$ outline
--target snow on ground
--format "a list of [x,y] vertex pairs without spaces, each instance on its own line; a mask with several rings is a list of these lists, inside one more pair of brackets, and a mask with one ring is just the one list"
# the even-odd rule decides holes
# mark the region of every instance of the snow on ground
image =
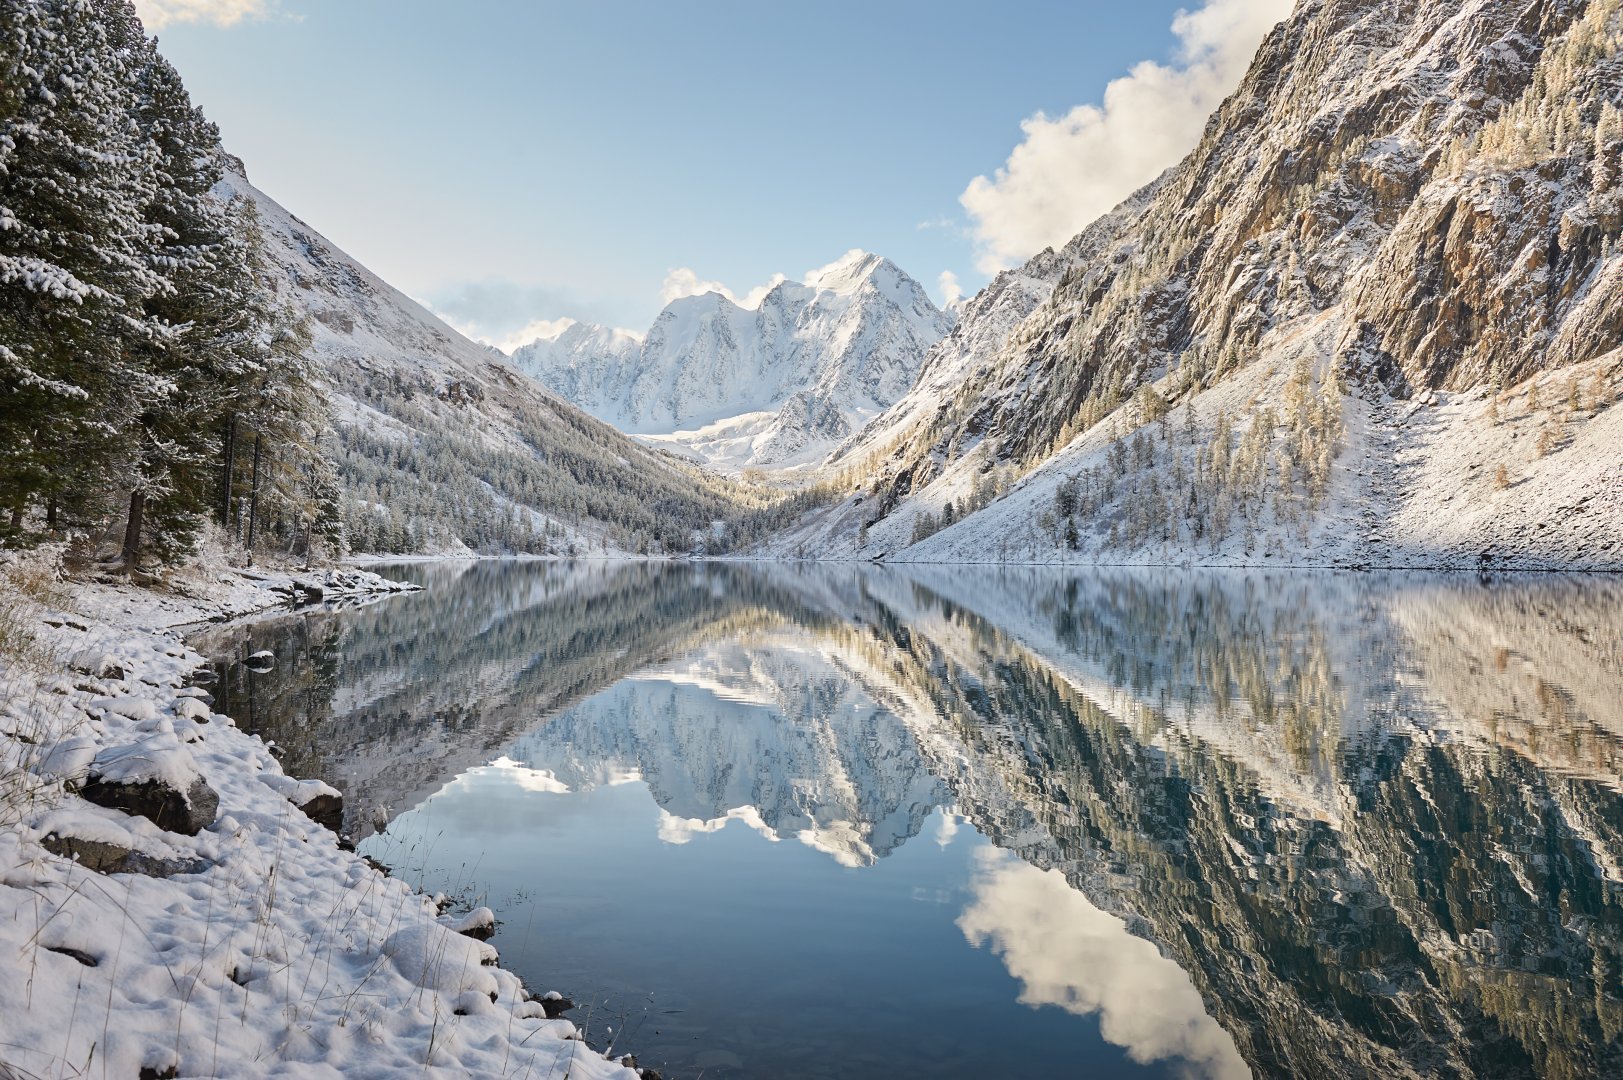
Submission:
[[267,747],[209,708],[206,694],[185,684],[207,662],[166,627],[274,606],[292,589],[321,589],[327,599],[389,587],[372,575],[353,570],[193,578],[169,595],[123,585],[60,583],[48,555],[11,559],[0,568],[0,1055],[0,1073],[47,1077],[225,1076],[236,1077],[439,1076],[636,1077],[585,1046],[568,1020],[552,1019],[487,945],[454,931],[485,929],[481,919],[442,920],[434,902],[373,868],[294,804],[336,794],[327,785],[287,778]]

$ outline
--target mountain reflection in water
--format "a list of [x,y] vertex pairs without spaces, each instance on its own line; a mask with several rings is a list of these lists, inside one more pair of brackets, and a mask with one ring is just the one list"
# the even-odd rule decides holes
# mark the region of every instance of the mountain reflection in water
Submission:
[[[473,836],[495,845],[466,883],[501,911],[503,961],[541,984],[561,970],[629,974],[623,991],[689,999],[627,1037],[645,1064],[665,1061],[680,1075],[1039,1075],[1050,1071],[1210,1076],[1623,1076],[1623,584],[1610,579],[1155,571],[480,562],[396,568],[429,589],[358,610],[305,613],[210,633],[197,643],[219,659],[218,707],[281,746],[289,773],[324,778],[344,791],[351,833],[365,838],[377,807],[393,820],[377,851],[429,834],[466,864]],[[865,999],[820,961],[858,939],[893,985],[883,1003]],[[799,956],[789,971],[755,972],[743,944],[757,933]],[[270,675],[251,673],[239,660],[266,647],[278,657]],[[732,888],[707,892],[681,875],[736,874]],[[538,910],[550,934],[545,950],[524,943]],[[415,869],[430,886],[448,871],[426,854]],[[688,888],[713,910],[700,914],[669,902]],[[769,896],[784,924],[756,926]],[[881,1026],[865,1042],[855,1012]]]

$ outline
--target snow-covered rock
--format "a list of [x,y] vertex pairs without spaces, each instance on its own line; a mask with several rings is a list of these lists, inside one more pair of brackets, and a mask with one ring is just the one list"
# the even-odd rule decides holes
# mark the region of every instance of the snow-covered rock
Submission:
[[[220,797],[201,775],[191,754],[173,732],[159,731],[132,742],[101,748],[88,767],[88,776],[78,793],[89,802],[148,818],[161,829],[193,836],[214,823]],[[139,703],[153,710],[153,702],[144,700]],[[128,710],[118,715],[129,716]]]

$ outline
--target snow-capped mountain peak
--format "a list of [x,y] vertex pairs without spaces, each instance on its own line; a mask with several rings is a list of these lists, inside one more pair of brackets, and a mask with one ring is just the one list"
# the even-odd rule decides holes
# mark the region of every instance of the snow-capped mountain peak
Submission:
[[804,283],[807,287],[845,293],[854,292],[871,277],[885,267],[893,275],[902,273],[889,260],[857,248],[853,248],[838,259],[820,268],[810,271],[806,274]]
[[951,327],[953,319],[934,306],[922,286],[889,260],[855,248],[799,281],[779,281],[752,307],[715,291],[682,297],[669,302],[644,337],[589,324],[573,324],[554,338],[539,340],[514,351],[513,362],[554,392],[623,430],[730,467],[813,463],[909,390],[925,354]]

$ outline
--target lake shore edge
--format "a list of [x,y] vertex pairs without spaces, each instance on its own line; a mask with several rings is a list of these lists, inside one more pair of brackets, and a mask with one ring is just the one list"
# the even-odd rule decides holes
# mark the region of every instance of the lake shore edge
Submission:
[[535,995],[436,902],[368,864],[331,830],[339,793],[322,782],[288,777],[267,744],[211,709],[207,691],[192,685],[209,661],[182,641],[183,629],[264,614],[298,601],[359,603],[415,588],[357,569],[191,571],[159,587],[61,578],[60,553],[47,550],[8,561],[0,587],[0,984],[18,989],[0,1014],[0,1072],[127,1077],[170,1076],[509,1075],[635,1078],[639,1073],[592,1050],[574,1024],[556,1016],[558,995]]

